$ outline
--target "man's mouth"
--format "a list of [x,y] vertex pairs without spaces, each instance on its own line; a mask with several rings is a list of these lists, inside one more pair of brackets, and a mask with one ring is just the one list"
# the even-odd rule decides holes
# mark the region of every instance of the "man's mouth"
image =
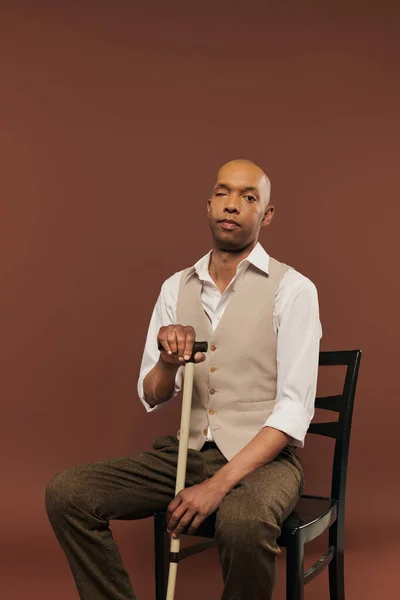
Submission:
[[230,219],[222,219],[224,220],[220,220],[219,223],[223,229],[235,229],[240,227],[239,223],[237,223],[237,221]]

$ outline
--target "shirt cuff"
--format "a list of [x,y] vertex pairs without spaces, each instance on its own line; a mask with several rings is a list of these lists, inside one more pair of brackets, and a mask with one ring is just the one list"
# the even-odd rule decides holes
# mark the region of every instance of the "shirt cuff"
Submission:
[[144,377],[139,380],[138,385],[138,392],[139,398],[141,402],[145,408],[148,413],[155,412],[153,411],[159,410],[164,403],[157,404],[153,406],[150,405],[145,399],[145,397],[143,387],[143,383]]
[[303,406],[290,400],[280,400],[275,406],[272,413],[263,426],[268,426],[281,431],[291,437],[291,445],[296,446],[301,448],[304,447],[304,440],[311,421],[311,417]]

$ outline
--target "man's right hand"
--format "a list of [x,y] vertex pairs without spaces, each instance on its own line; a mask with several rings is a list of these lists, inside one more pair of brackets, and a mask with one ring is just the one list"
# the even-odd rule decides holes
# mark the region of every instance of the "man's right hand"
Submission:
[[[183,364],[190,359],[193,349],[193,345],[195,341],[196,335],[194,328],[190,326],[172,325],[168,325],[160,328],[157,338],[164,348],[160,353],[162,360],[168,364],[179,365]],[[201,352],[197,352],[194,358],[196,364],[202,362],[207,358],[205,354]]]

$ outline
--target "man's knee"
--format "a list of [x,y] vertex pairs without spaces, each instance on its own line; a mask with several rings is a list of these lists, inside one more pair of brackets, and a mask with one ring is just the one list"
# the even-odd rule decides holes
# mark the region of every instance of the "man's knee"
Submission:
[[47,514],[51,522],[65,516],[73,506],[81,506],[85,501],[85,496],[84,475],[81,468],[75,466],[70,468],[64,469],[56,474],[47,485],[45,492],[45,503]]
[[217,523],[216,531],[215,535],[218,545],[228,548],[236,549],[245,551],[251,548],[268,545],[271,549],[276,547],[276,541],[280,534],[280,529],[275,516],[272,511],[264,510],[262,516],[257,515],[252,510],[245,513],[239,512],[236,514],[226,514],[221,517]]

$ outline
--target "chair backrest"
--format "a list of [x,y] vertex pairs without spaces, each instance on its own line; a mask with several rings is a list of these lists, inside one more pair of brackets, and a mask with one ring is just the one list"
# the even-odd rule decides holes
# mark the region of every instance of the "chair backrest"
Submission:
[[321,351],[319,357],[319,366],[347,366],[342,394],[333,396],[317,397],[315,401],[315,408],[333,411],[340,414],[338,421],[331,422],[311,423],[308,433],[327,436],[336,440],[335,444],[331,488],[331,497],[338,502],[339,508],[344,507],[349,448],[354,400],[361,356],[361,350],[351,350],[347,351]]

